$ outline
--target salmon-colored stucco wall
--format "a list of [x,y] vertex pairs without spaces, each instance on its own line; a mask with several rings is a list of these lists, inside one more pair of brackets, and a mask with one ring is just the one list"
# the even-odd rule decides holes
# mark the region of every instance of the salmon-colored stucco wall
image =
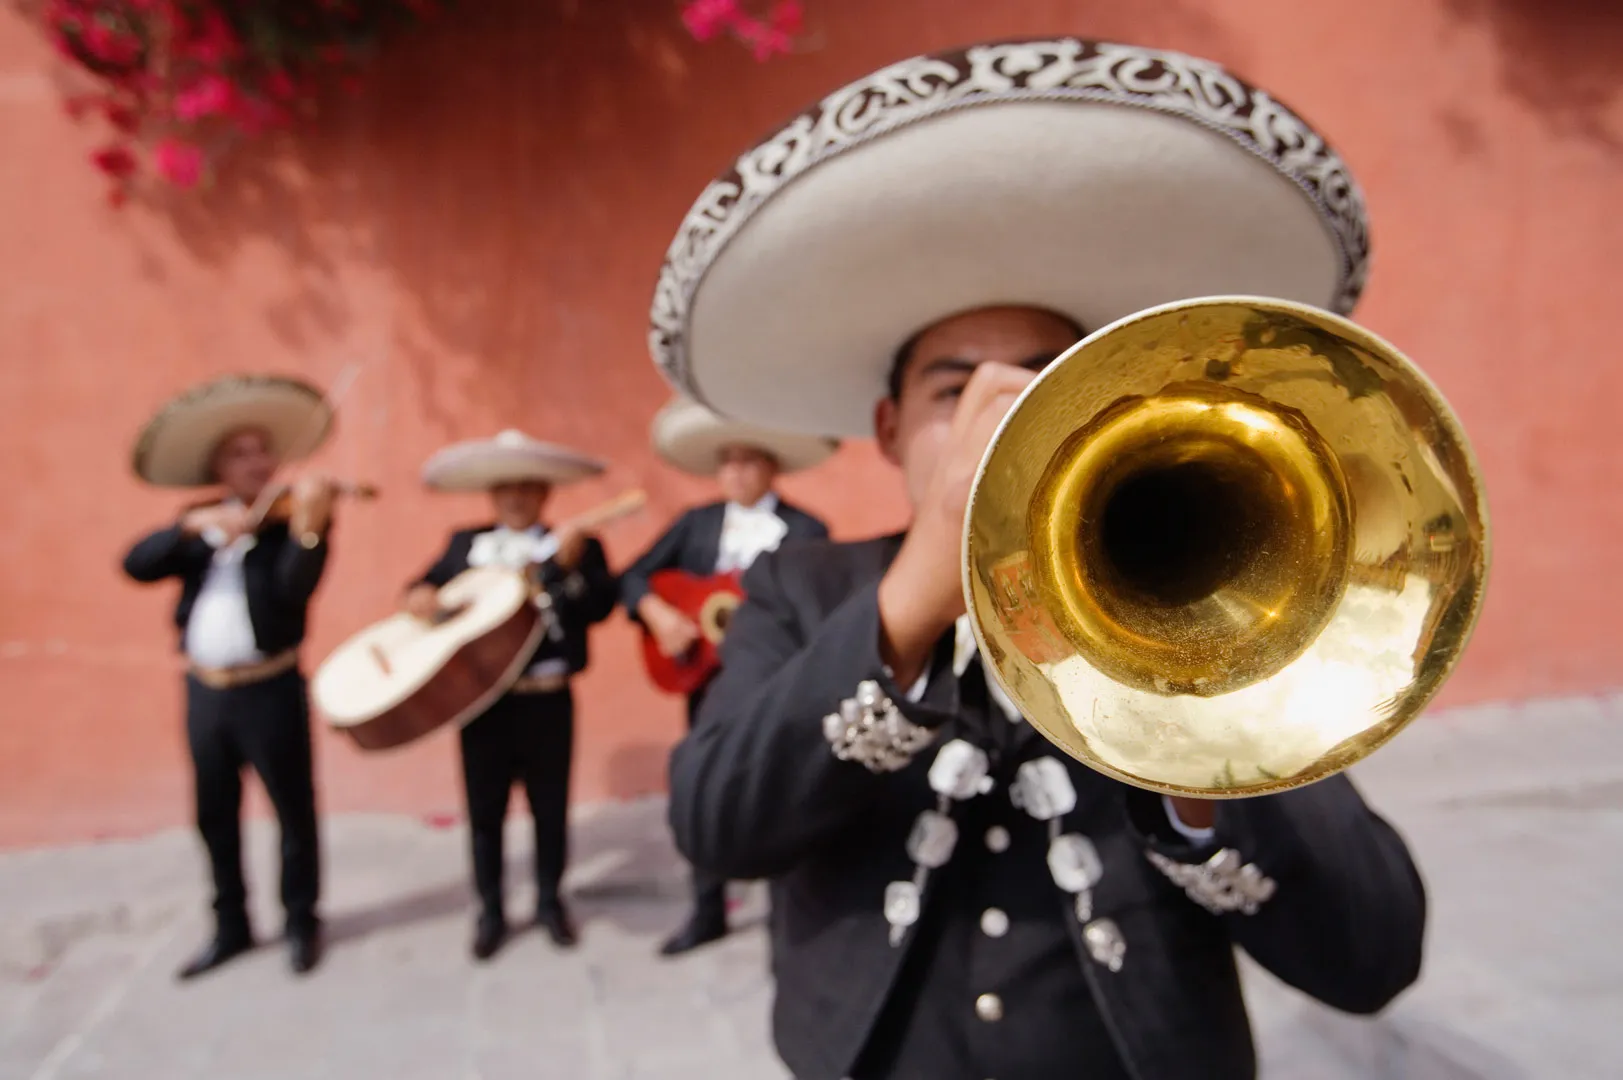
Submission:
[[[184,822],[190,814],[169,588],[137,589],[116,571],[125,544],[172,514],[180,500],[136,486],[125,464],[134,431],[160,401],[184,385],[230,369],[292,371],[328,383],[350,362],[364,364],[321,465],[383,486],[382,502],[347,509],[317,609],[307,668],[346,635],[382,614],[452,526],[481,517],[479,503],[425,496],[414,480],[422,458],[442,443],[512,425],[613,458],[610,477],[559,496],[560,513],[641,484],[653,495],[648,512],[607,531],[611,558],[623,564],[683,506],[712,492],[657,465],[646,448],[646,422],[666,395],[644,352],[645,311],[662,249],[692,197],[732,153],[815,95],[891,59],[984,37],[1063,32],[1131,40],[1208,55],[1273,89],[1330,133],[1365,185],[1374,221],[1375,268],[1360,318],[1418,359],[1458,407],[1487,475],[1498,545],[1487,613],[1445,700],[1458,702],[1617,686],[1621,457],[1614,447],[1623,383],[1610,332],[1620,300],[1623,38],[1609,4],[1535,0],[1370,0],[1351,6],[1267,0],[1133,4],[1112,0],[811,0],[806,52],[760,66],[734,46],[689,41],[669,0],[473,2],[387,56],[359,98],[343,100],[300,136],[236,156],[211,191],[110,210],[86,157],[98,136],[64,117],[49,50],[9,5],[0,9],[0,454],[6,522],[0,540],[0,845],[89,838]],[[679,704],[646,688],[629,627],[619,615],[597,633],[582,690],[575,774],[578,799],[627,796],[661,788],[665,753],[681,728]],[[443,735],[388,756],[368,757],[324,733],[317,749],[325,810],[456,811],[455,746]],[[901,525],[897,483],[868,445],[785,487],[850,538]]]

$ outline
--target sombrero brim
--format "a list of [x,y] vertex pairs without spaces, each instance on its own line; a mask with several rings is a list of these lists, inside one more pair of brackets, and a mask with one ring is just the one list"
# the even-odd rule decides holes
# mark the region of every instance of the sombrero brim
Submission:
[[503,445],[492,440],[477,440],[453,445],[434,454],[422,468],[422,481],[432,490],[444,492],[485,491],[500,484],[536,481],[558,486],[569,484],[599,475],[605,471],[604,463],[568,448],[534,441],[521,445]]
[[747,446],[764,451],[776,459],[782,472],[787,473],[809,469],[826,461],[838,448],[837,440],[811,435],[766,429],[721,417],[695,402],[680,400],[666,405],[656,416],[652,425],[651,438],[653,448],[666,462],[683,471],[696,476],[712,476],[717,472],[721,451],[732,446]]
[[215,484],[211,460],[221,441],[232,432],[252,427],[266,431],[273,452],[286,462],[308,456],[324,442],[332,429],[333,411],[320,390],[297,379],[279,376],[235,375],[200,386],[165,404],[140,432],[132,458],[132,468],[139,478],[155,486],[189,488]]
[[724,415],[771,427],[827,435],[866,435],[896,349],[919,329],[958,312],[995,304],[1039,305],[1069,315],[1091,330],[1155,304],[1218,293],[1274,296],[1347,312],[1361,290],[1368,247],[1362,197],[1338,156],[1307,124],[1270,97],[1207,61],[1134,47],[1068,39],[997,44],[903,61],[839,90],[740,157],[734,169],[711,184],[687,215],[662,267],[652,312],[650,351],[672,386]]

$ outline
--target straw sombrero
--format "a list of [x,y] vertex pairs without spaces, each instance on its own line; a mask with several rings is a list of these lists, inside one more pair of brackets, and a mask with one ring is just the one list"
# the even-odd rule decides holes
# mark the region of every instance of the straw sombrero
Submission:
[[461,442],[437,451],[422,468],[422,481],[431,489],[444,492],[485,491],[498,484],[538,481],[554,485],[568,484],[601,474],[606,468],[604,463],[572,449],[540,441],[516,430],[504,430],[493,438]]
[[811,468],[827,460],[838,448],[838,440],[805,434],[772,430],[738,422],[721,416],[690,399],[676,398],[661,409],[651,424],[651,444],[662,459],[682,471],[698,476],[711,476],[716,473],[721,452],[730,446],[747,446],[766,452],[777,461],[781,472],[789,473]]
[[986,44],[901,61],[833,92],[744,154],[694,202],[666,254],[652,306],[649,348],[672,387],[726,416],[767,426],[825,435],[866,435],[896,349],[918,330],[960,311],[997,304],[1039,305],[1069,315],[1090,331],[1159,303],[1217,294],[1271,295],[1348,313],[1362,290],[1368,256],[1363,196],[1340,158],[1314,129],[1276,99],[1205,59],[1119,44],[1059,38]]
[[320,390],[302,381],[282,376],[240,374],[221,378],[190,390],[164,405],[139,433],[132,457],[132,468],[139,478],[155,486],[187,488],[211,485],[217,481],[211,469],[213,455],[222,440],[235,431],[251,427],[266,431],[273,452],[284,461],[297,460],[315,451],[332,431],[333,411]]

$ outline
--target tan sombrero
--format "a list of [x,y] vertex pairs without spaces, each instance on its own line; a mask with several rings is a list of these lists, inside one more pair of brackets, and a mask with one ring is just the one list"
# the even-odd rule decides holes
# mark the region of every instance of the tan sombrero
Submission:
[[915,331],[960,311],[996,304],[1036,305],[1068,314],[1090,331],[1159,303],[1218,294],[1276,296],[1348,313],[1362,290],[1368,256],[1363,198],[1344,164],[1316,131],[1272,96],[1203,59],[1120,44],[1056,38],[990,44],[903,60],[835,91],[739,157],[732,168],[708,186],[684,219],[661,268],[651,313],[650,346],[654,360],[674,388],[739,421],[824,435],[869,435],[873,403],[883,395],[894,353]]
[[838,440],[817,436],[763,428],[724,418],[691,399],[676,398],[661,409],[651,424],[651,441],[654,449],[666,462],[683,471],[698,476],[711,476],[716,473],[721,452],[731,446],[747,446],[766,452],[777,461],[781,472],[788,473],[811,468],[827,460],[839,447]]
[[188,488],[215,484],[211,460],[221,441],[232,432],[251,427],[266,431],[273,452],[284,461],[298,460],[317,450],[331,432],[334,411],[319,389],[297,379],[282,376],[236,374],[193,388],[164,405],[139,433],[132,457],[132,468],[139,478],[155,486]]
[[538,481],[554,485],[564,485],[599,475],[607,468],[604,463],[572,449],[540,441],[516,430],[504,430],[492,438],[461,442],[437,451],[422,468],[422,481],[431,489],[444,492],[484,491],[499,484]]

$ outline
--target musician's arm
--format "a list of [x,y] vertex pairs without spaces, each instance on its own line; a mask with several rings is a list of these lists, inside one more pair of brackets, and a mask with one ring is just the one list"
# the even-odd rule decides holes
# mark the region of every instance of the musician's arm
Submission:
[[328,528],[321,531],[305,534],[289,533],[276,557],[273,580],[278,594],[284,601],[296,604],[307,603],[313,595],[323,575],[329,554]]
[[683,514],[647,551],[622,572],[619,583],[619,595],[628,617],[640,622],[639,605],[650,592],[649,577],[658,571],[678,567],[692,517],[692,510]]
[[938,728],[949,716],[909,703],[887,677],[880,657],[877,577],[812,626],[801,620],[778,578],[785,551],[760,556],[743,578],[747,598],[735,612],[723,645],[721,670],[708,691],[694,730],[676,747],[671,760],[669,814],[677,846],[694,865],[733,879],[774,877],[795,865],[805,854],[859,820],[889,775],[836,756],[825,730],[825,716],[841,713],[843,701],[856,698],[859,684],[872,680],[913,725]]
[[605,620],[614,610],[620,595],[619,583],[609,569],[602,543],[594,537],[587,537],[579,563],[573,570],[563,571],[552,563],[543,564],[542,581],[562,619],[567,623],[578,625],[591,625]]
[[468,543],[463,533],[459,532],[453,535],[444,551],[426,571],[408,585],[408,590],[422,586],[428,586],[438,589],[447,584],[466,568],[466,547]]
[[[1220,914],[1234,941],[1283,981],[1333,1007],[1362,1015],[1380,1010],[1417,979],[1421,967],[1427,906],[1424,884],[1401,836],[1367,806],[1347,776],[1340,775],[1277,795],[1224,801],[1216,805],[1211,840],[1195,845],[1171,827],[1159,797],[1136,791],[1130,795],[1130,814],[1167,876],[1189,878],[1189,868],[1201,868],[1220,851],[1234,851],[1237,866],[1252,865],[1273,887],[1250,915],[1240,909]],[[1208,867],[1186,887],[1194,895],[1212,896]]]
[[209,560],[213,551],[201,537],[188,532],[179,522],[172,526],[154,531],[135,543],[127,553],[123,561],[124,573],[133,580],[142,583],[152,583],[184,574],[190,569]]

